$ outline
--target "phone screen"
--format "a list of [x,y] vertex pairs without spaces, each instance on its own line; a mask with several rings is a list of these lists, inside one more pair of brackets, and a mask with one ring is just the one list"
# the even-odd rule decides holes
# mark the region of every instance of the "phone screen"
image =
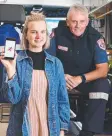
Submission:
[[13,39],[7,38],[6,40],[5,49],[5,53],[4,57],[7,59],[14,59],[15,51],[16,42],[15,39]]

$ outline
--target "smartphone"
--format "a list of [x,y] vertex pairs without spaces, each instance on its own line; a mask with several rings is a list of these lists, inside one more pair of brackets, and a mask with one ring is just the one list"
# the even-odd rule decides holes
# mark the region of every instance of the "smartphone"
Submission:
[[16,46],[16,39],[10,38],[6,38],[5,49],[4,58],[7,59],[14,59]]

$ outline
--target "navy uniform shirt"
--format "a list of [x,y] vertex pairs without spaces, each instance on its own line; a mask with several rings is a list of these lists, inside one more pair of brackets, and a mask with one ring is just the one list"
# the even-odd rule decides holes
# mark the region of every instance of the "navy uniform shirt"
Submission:
[[[51,45],[49,50],[48,48],[48,52],[53,55],[57,56],[62,62],[64,67],[65,74],[76,75],[87,73],[95,69],[95,66],[96,64],[107,63],[108,59],[107,58],[106,48],[103,38],[99,39],[98,40],[94,42],[94,51],[90,49],[89,48],[90,45],[94,40],[91,42],[89,42],[87,38],[86,41],[85,38],[82,38],[82,42],[81,39],[81,37],[77,38],[71,37],[73,35],[69,35],[69,31],[67,37],[61,38],[60,39],[60,43],[59,41],[56,46],[56,42],[56,37],[54,31],[51,35]],[[69,36],[71,39],[68,40]],[[91,55],[92,53],[93,55],[93,56]],[[81,36],[83,37],[83,35]]]

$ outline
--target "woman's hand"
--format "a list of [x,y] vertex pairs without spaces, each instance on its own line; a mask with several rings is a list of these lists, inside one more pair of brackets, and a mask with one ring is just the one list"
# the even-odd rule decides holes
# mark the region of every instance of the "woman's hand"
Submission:
[[61,130],[60,132],[60,136],[64,136],[64,130]]
[[8,75],[8,79],[11,79],[15,73],[16,71],[16,61],[17,55],[15,52],[15,56],[14,60],[12,60],[4,59],[4,51],[2,51],[2,53],[0,55],[0,60],[6,69]]

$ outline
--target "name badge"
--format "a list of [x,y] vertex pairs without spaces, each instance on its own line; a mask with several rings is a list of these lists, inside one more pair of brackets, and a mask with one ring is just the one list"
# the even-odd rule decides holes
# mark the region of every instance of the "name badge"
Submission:
[[58,45],[58,49],[65,51],[68,51],[68,47],[63,47],[65,46]]

